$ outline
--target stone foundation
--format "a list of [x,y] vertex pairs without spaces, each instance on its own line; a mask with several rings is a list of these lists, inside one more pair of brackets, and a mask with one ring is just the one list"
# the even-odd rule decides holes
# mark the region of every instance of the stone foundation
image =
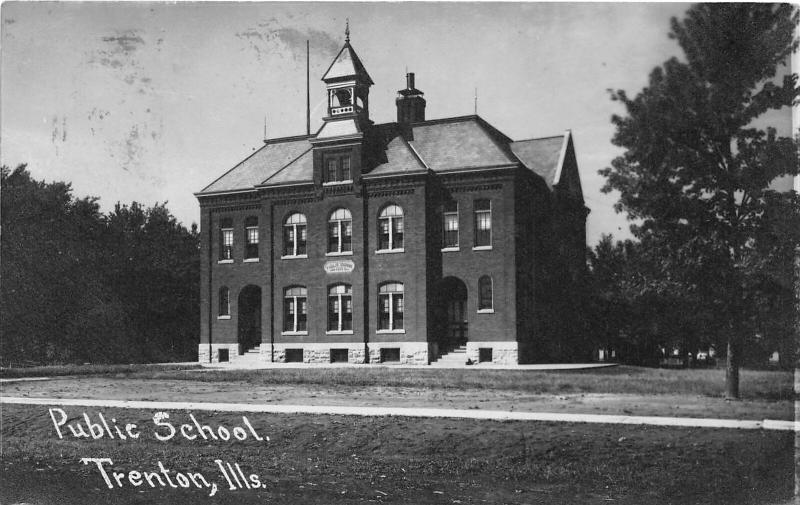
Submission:
[[211,344],[211,348],[210,352],[211,356],[211,361],[209,361],[209,344],[205,343],[201,343],[198,347],[198,363],[219,363],[219,349],[228,349],[228,361],[231,362],[236,361],[239,356],[239,343],[227,344]]
[[[295,344],[274,344],[274,362],[286,362],[286,349],[303,349],[303,363],[331,363],[331,349],[348,349],[348,363],[363,364],[365,361],[365,352],[363,343],[299,343]],[[269,361],[269,345],[263,345],[261,350],[262,354],[266,354]],[[264,347],[267,348],[265,352]]]
[[381,363],[381,349],[386,348],[399,348],[400,352],[400,362],[386,362],[390,363],[420,365],[425,365],[429,364],[429,342],[396,342],[394,343],[386,342],[384,343],[369,343],[369,359],[370,363],[377,364]]
[[492,363],[503,365],[515,365],[519,363],[519,350],[517,342],[502,342],[492,341],[484,342],[476,341],[478,342],[469,341],[467,344],[466,355],[467,359],[471,360],[475,363],[479,363],[479,348],[488,348],[492,349]]

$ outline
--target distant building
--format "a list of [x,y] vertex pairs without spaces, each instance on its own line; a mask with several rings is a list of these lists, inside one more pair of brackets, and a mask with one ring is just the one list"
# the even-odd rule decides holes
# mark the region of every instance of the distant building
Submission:
[[323,77],[328,93],[327,116],[317,134],[268,140],[264,146],[196,194],[201,207],[202,257],[201,297],[202,325],[199,358],[201,362],[235,360],[374,363],[385,362],[427,364],[457,349],[465,359],[507,364],[537,361],[543,339],[552,338],[559,319],[578,314],[548,314],[542,307],[551,295],[541,277],[556,267],[566,272],[565,283],[581,274],[585,264],[585,208],[571,134],[514,142],[477,115],[425,120],[426,101],[410,73],[396,100],[397,122],[375,125],[370,119],[369,89],[374,84],[348,39]]

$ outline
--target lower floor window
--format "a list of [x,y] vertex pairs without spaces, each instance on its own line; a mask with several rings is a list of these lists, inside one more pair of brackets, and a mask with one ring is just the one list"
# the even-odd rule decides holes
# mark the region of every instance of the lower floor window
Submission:
[[352,331],[353,308],[352,301],[352,289],[350,285],[346,284],[333,285],[329,290],[328,303],[328,331]]
[[307,331],[307,291],[305,287],[299,287],[286,288],[284,299],[284,331],[291,332],[302,332]]
[[384,283],[379,288],[379,299],[378,330],[398,330],[403,329],[403,316],[404,312],[403,293],[403,283]]

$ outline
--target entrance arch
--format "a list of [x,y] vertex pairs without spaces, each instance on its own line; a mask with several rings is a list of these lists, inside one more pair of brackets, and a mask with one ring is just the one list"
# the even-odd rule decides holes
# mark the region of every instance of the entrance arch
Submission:
[[261,288],[254,285],[248,285],[241,290],[238,299],[238,333],[239,353],[241,354],[261,343]]
[[439,343],[441,352],[449,352],[457,347],[466,345],[468,338],[467,303],[468,295],[466,283],[455,277],[445,277],[439,284],[439,298],[440,304],[439,311],[443,325],[443,335]]

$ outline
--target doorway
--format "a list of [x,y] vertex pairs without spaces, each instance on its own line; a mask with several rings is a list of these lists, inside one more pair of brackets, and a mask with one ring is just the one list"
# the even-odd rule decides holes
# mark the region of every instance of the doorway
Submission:
[[239,353],[241,354],[261,343],[261,288],[253,285],[249,285],[241,290],[238,300],[238,333]]

